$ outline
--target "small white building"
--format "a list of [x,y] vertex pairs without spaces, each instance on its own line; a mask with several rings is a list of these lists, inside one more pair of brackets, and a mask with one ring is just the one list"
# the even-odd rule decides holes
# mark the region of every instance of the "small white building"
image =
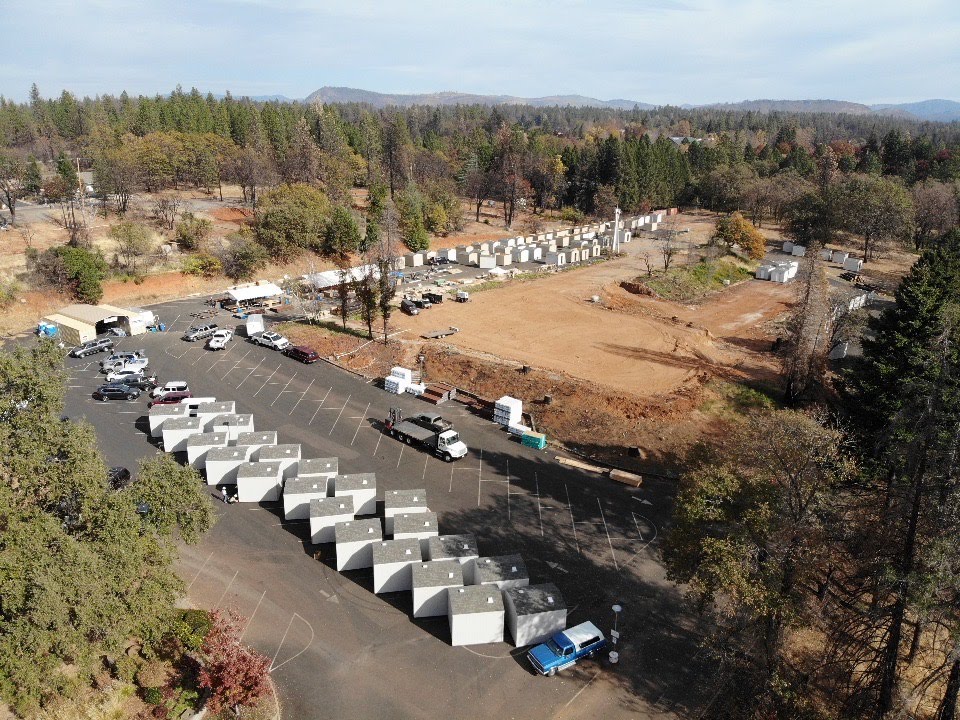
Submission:
[[185,452],[188,438],[193,435],[198,434],[202,431],[200,419],[186,416],[171,418],[164,422],[161,429],[163,446],[166,452]]
[[540,643],[566,628],[567,618],[567,609],[564,599],[556,586],[550,583],[504,589],[503,594],[506,616],[506,624],[514,643],[518,647]]
[[353,497],[356,516],[371,515],[376,513],[376,475],[372,473],[353,474],[337,475],[333,482],[333,497],[340,497],[348,495]]
[[295,477],[298,473],[298,466],[301,454],[301,446],[298,444],[277,444],[279,445],[265,446],[260,448],[257,453],[256,457],[259,462],[279,462],[281,469],[281,477],[285,479]]
[[162,425],[167,419],[176,418],[188,417],[189,414],[187,406],[176,404],[166,404],[162,405],[157,405],[149,409],[148,414],[148,420],[151,438],[158,438],[162,437]]
[[523,558],[518,554],[509,554],[500,556],[482,557],[472,561],[469,582],[473,585],[494,585],[501,590],[529,585],[529,575]]
[[426,489],[413,489],[411,490],[392,490],[384,492],[384,508],[385,530],[388,535],[394,535],[394,517],[401,513],[420,513],[428,511]]
[[455,560],[466,566],[465,571],[466,577],[469,577],[471,561],[479,557],[476,538],[473,534],[457,534],[453,535],[441,535],[427,538],[427,557],[431,560]]
[[210,424],[209,430],[216,432],[226,432],[231,443],[239,444],[238,440],[241,434],[250,433],[254,432],[254,420],[252,414],[235,414],[231,413],[217,416]]
[[372,518],[340,522],[335,525],[336,561],[338,571],[368,568],[372,567],[372,543],[383,541],[381,524],[379,518]]
[[257,431],[255,432],[244,432],[239,434],[235,442],[236,445],[252,447],[255,452],[266,446],[270,446],[277,445],[277,431]]
[[310,501],[314,499],[322,499],[327,497],[327,482],[325,478],[312,478],[297,477],[286,480],[283,486],[283,494],[284,516],[285,520],[308,520],[310,516]]
[[317,544],[335,542],[335,528],[337,524],[350,521],[355,519],[353,499],[349,496],[338,498],[329,497],[319,498],[312,498],[309,502],[308,510],[312,543]]
[[374,593],[380,593],[412,590],[412,584],[411,565],[422,562],[421,551],[419,541],[415,539],[402,539],[400,540],[384,540],[372,544],[373,580]]
[[273,461],[271,462],[248,462],[238,466],[236,480],[238,501],[243,502],[269,502],[279,500],[281,485],[281,468],[279,462]]
[[228,443],[228,437],[226,433],[220,432],[210,432],[193,435],[187,439],[186,451],[188,464],[194,468],[199,470],[204,469],[205,465],[206,456],[209,451],[214,448],[226,447]]
[[298,468],[297,476],[302,479],[309,479],[317,481],[322,480],[326,483],[326,496],[333,496],[333,483],[334,479],[338,473],[338,458],[334,457],[330,458],[313,458],[301,459]]
[[530,261],[530,250],[526,248],[522,248],[515,251],[515,258],[518,263],[525,263]]
[[859,272],[862,268],[863,264],[863,260],[858,258],[848,256],[845,260],[844,258],[842,265],[844,270],[852,272]]
[[448,588],[463,587],[463,566],[455,561],[446,560],[442,561],[429,561],[412,564],[411,569],[413,614],[414,618],[442,616],[448,615]]
[[420,540],[423,556],[428,556],[428,538],[438,536],[438,528],[437,513],[427,511],[412,513],[398,513],[393,518],[393,530],[392,534],[394,539],[405,539],[414,538]]
[[487,254],[488,255],[481,254],[478,260],[478,264],[479,268],[484,269],[491,269],[497,266],[496,256]]
[[448,589],[448,616],[451,635],[451,645],[458,646],[503,642],[505,611],[501,593],[496,587],[484,585]]
[[225,415],[231,415],[235,413],[235,401],[216,401],[201,404],[191,410],[190,414],[195,417],[199,418],[205,431],[212,431],[212,423],[218,416]]
[[251,459],[254,449],[248,446],[227,446],[229,447],[214,448],[208,451],[205,460],[205,471],[207,484],[211,486],[223,484],[236,484],[237,472],[239,467]]

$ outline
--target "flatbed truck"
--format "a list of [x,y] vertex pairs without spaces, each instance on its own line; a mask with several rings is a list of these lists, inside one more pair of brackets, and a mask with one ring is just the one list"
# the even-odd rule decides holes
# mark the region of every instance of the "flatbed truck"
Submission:
[[448,463],[467,455],[467,446],[461,441],[457,432],[453,429],[451,424],[436,413],[423,413],[404,419],[400,408],[390,408],[389,416],[384,423],[387,434],[409,445],[421,445]]

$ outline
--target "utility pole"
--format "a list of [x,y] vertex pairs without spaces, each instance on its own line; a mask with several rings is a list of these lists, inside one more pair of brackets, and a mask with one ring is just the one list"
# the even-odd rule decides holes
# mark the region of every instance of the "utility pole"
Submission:
[[615,254],[619,253],[619,226],[621,211],[619,207],[615,207],[614,231],[613,240],[613,253]]

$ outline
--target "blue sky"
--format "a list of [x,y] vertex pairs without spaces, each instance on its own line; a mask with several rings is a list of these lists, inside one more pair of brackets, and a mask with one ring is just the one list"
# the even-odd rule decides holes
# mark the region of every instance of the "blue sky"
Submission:
[[102,93],[167,93],[180,83],[185,89],[255,95],[279,94],[298,99],[325,85],[348,86],[383,92],[428,92],[444,90],[525,96],[572,94],[674,104],[736,101],[746,99],[838,99],[872,103],[960,97],[960,3],[952,0],[441,0],[191,0],[4,0],[1,14],[3,51],[0,55],[0,94],[22,101],[35,81],[45,97],[66,88],[81,96]]

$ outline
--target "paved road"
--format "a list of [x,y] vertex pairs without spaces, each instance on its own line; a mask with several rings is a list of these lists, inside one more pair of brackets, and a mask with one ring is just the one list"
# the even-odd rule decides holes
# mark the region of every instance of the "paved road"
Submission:
[[[310,545],[307,523],[285,523],[277,503],[216,505],[220,521],[200,545],[184,548],[179,566],[192,602],[203,607],[234,607],[250,619],[243,638],[269,657],[286,717],[577,717],[579,708],[601,708],[605,717],[666,716],[693,712],[710,694],[711,673],[696,647],[697,630],[657,559],[659,539],[668,520],[672,487],[652,480],[635,489],[556,464],[553,452],[526,449],[495,425],[454,402],[440,409],[454,421],[472,452],[451,465],[383,435],[378,426],[391,404],[410,412],[430,407],[411,396],[397,397],[324,362],[306,366],[238,338],[219,354],[179,339],[200,300],[184,300],[153,308],[170,324],[169,332],[119,340],[121,349],[145,348],[161,380],[186,379],[195,394],[236,401],[239,412],[253,412],[257,430],[278,430],[280,441],[302,443],[304,457],[339,456],[341,472],[376,472],[379,490],[426,487],[430,509],[439,512],[441,533],[474,532],[483,556],[519,551],[528,563],[533,582],[555,582],[570,606],[569,624],[589,619],[609,630],[614,602],[623,603],[621,663],[589,662],[555,679],[532,676],[520,651],[506,643],[466,648],[451,648],[446,619],[412,621],[409,592],[374,596],[370,571],[339,573],[333,569],[331,547]],[[89,394],[101,381],[97,358],[69,361],[68,415],[93,421],[108,462],[136,468],[137,459],[159,452],[146,435],[146,401],[96,403]]]

